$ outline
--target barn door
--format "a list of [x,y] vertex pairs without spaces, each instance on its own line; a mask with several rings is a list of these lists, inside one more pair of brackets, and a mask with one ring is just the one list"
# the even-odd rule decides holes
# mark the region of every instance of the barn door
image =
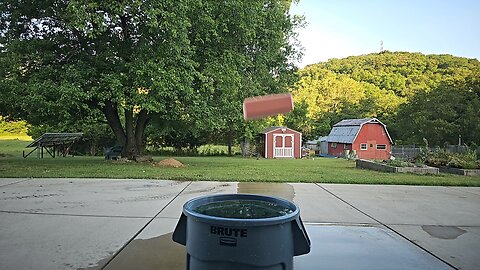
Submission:
[[292,134],[274,134],[274,158],[279,157],[293,157],[294,155],[294,135]]
[[374,140],[367,140],[367,145],[368,149],[366,153],[366,158],[369,159],[377,159],[376,152],[377,154],[376,147],[376,141]]

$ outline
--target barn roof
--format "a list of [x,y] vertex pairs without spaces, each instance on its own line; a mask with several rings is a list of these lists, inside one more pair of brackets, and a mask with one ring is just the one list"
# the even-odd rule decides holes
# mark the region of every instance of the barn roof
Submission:
[[375,118],[364,118],[360,119],[346,119],[339,122],[334,125],[328,137],[327,141],[329,142],[346,143],[350,144],[354,142],[361,128],[364,124],[371,123],[376,123],[381,124],[384,128],[388,137],[390,142],[393,143],[393,142],[386,128],[386,125],[381,122]]
[[294,132],[302,134],[301,133],[301,132],[295,130],[282,126],[271,126],[273,127],[269,127],[265,129],[261,132],[261,134],[265,134],[269,133],[278,129],[280,129],[284,128]]
[[334,127],[339,126],[360,126],[366,123],[371,122],[381,122],[374,118],[363,118],[361,119],[346,119],[339,122],[334,125]]

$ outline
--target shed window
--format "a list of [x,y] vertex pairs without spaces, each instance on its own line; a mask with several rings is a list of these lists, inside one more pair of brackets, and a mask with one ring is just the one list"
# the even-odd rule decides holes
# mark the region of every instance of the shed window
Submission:
[[344,144],[344,149],[348,149],[348,144]]
[[362,143],[361,145],[360,143],[360,150],[367,150],[368,146],[366,143]]
[[377,150],[386,150],[386,145],[384,144],[377,144],[376,147]]
[[337,147],[337,143],[331,143],[331,147],[334,148],[336,148]]

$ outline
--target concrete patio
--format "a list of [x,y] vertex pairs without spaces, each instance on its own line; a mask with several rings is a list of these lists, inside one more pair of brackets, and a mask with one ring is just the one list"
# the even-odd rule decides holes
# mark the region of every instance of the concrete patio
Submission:
[[301,215],[312,242],[311,254],[295,257],[295,269],[480,269],[480,188],[320,184],[306,183],[285,184],[220,182],[188,182],[159,180],[95,179],[8,179],[2,178],[0,184],[0,269],[185,269],[185,248],[171,241],[171,234],[181,213],[182,205],[189,199],[204,195],[224,193],[251,193],[278,196],[295,202],[301,208]]

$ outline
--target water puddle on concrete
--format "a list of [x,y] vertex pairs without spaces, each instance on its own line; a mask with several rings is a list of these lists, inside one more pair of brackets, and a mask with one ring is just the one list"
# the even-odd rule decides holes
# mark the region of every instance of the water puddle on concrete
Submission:
[[[295,270],[338,269],[395,269],[402,270],[425,269],[438,270],[451,268],[435,258],[387,229],[379,227],[317,225],[307,224],[306,229],[312,242],[312,248],[309,254],[299,256],[294,259]],[[133,241],[113,260],[103,269],[113,269],[117,270],[130,269],[142,270],[153,269],[184,270],[186,266],[186,252],[185,247],[173,242],[171,238],[171,233],[148,239],[139,239]],[[98,263],[98,267],[88,269],[99,269],[109,260],[106,259]]]
[[423,225],[421,228],[431,236],[440,239],[455,239],[460,236],[467,232],[467,231],[454,226],[429,225]]
[[[137,239],[133,241],[103,269],[128,270],[145,270],[160,269],[183,270],[186,268],[186,252],[185,247],[172,241],[172,233],[167,234],[149,239]],[[102,269],[110,258],[106,258],[96,264],[97,266],[90,268],[85,268],[84,270]]]
[[252,194],[259,194],[263,195],[279,197],[290,201],[294,201],[293,200],[295,196],[294,188],[292,185],[284,183],[259,183],[239,182],[237,185],[237,193]]

